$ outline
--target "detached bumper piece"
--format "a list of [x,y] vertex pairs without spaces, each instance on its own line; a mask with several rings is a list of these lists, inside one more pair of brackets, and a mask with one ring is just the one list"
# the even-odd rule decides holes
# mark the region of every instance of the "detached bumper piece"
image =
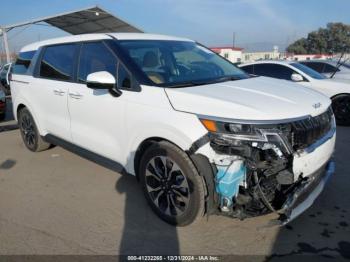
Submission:
[[278,212],[280,215],[279,219],[279,224],[284,225],[295,219],[297,217],[312,205],[316,198],[319,196],[328,180],[335,172],[335,163],[332,159],[328,163],[306,179],[299,181],[299,185],[288,197],[283,206]]

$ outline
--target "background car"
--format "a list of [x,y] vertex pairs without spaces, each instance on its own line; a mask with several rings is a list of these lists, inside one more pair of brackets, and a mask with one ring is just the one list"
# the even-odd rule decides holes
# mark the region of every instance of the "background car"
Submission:
[[4,119],[6,114],[6,96],[3,90],[0,89],[0,121]]
[[350,63],[347,62],[347,60],[343,61],[329,60],[308,60],[306,61],[300,61],[300,63],[305,65],[322,74],[329,78],[333,78],[342,81],[349,83],[350,83]]
[[311,68],[295,61],[259,61],[241,65],[240,66],[243,70],[252,75],[271,77],[278,79],[291,81],[300,83],[304,86],[314,89],[326,95],[332,99],[332,107],[336,117],[337,124],[346,126],[350,126],[350,84],[345,83],[334,79],[329,79],[325,76],[317,72]]
[[12,63],[9,63],[4,65],[0,72],[0,82],[3,87],[4,87],[6,94],[10,94],[10,79],[9,79],[12,67]]

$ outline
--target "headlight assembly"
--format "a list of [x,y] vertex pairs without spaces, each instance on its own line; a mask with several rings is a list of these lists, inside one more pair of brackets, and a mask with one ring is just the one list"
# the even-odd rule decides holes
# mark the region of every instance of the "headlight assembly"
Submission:
[[205,119],[200,119],[202,123],[206,128],[210,132],[216,136],[222,136],[223,138],[240,140],[251,141],[256,141],[267,142],[267,138],[262,129],[255,125],[248,124],[232,123],[228,123],[211,120]]
[[206,119],[200,118],[200,120],[205,127],[210,133],[211,141],[220,146],[238,146],[244,142],[248,142],[253,145],[257,143],[262,145],[267,143],[271,143],[281,147],[284,152],[289,153],[293,151],[287,138],[286,134],[290,134],[290,130],[285,130],[286,126],[282,127],[275,124],[258,124],[236,123],[217,121],[210,119]]

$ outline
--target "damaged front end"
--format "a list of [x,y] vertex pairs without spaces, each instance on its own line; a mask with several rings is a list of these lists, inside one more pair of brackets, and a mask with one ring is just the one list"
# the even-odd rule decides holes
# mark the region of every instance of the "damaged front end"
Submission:
[[279,122],[247,122],[199,117],[209,132],[207,136],[201,139],[195,147],[196,154],[202,154],[207,156],[213,170],[214,175],[213,190],[211,200],[212,211],[241,219],[262,215],[273,212],[279,213],[282,224],[288,222],[309,207],[322,190],[326,180],[334,171],[334,163],[330,160],[334,149],[335,135],[335,119],[330,107],[326,112],[318,116]]

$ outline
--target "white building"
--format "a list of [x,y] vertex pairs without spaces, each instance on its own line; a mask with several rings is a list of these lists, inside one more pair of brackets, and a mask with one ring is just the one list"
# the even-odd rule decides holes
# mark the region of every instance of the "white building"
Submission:
[[228,60],[233,63],[240,63],[242,62],[242,58],[243,48],[233,47],[211,47],[210,49],[214,52],[220,55]]
[[285,59],[288,60],[302,61],[305,60],[319,60],[332,59],[334,56],[330,54],[301,54],[297,55],[295,54],[288,53],[285,55]]
[[245,52],[243,55],[243,57],[242,62],[246,63],[248,62],[252,62],[262,60],[274,60],[283,59],[283,54],[279,52],[278,46],[274,46],[273,49],[273,51],[257,52]]
[[251,62],[259,60],[273,60],[284,59],[284,54],[280,53],[277,46],[274,46],[274,50],[273,51],[261,52],[243,52],[244,48],[232,47],[215,47],[209,48],[213,51],[217,53],[223,57],[234,63],[244,63]]

